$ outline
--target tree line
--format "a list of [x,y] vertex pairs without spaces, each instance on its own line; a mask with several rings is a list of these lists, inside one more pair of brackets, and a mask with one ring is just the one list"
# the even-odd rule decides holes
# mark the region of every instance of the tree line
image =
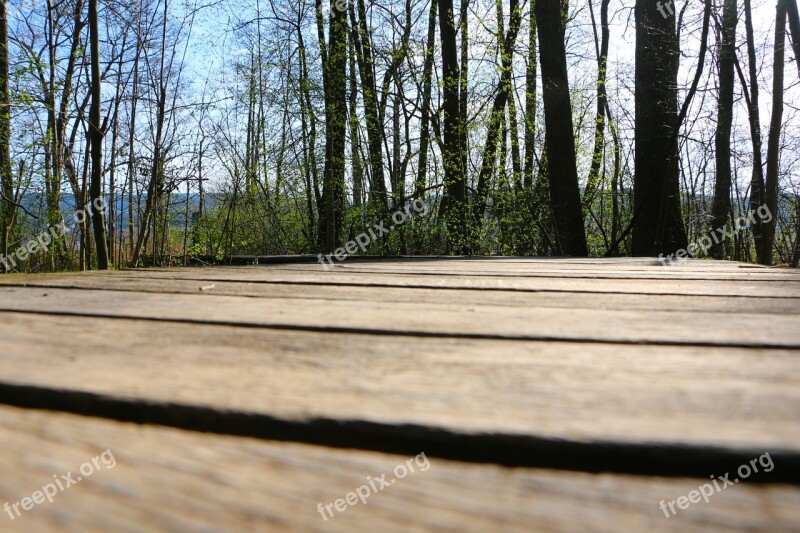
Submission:
[[[188,0],[50,0],[39,2],[1,0],[0,29],[0,252],[5,258],[72,214],[103,202],[71,232],[51,232],[56,241],[17,262],[19,271],[39,271],[222,261],[236,255],[330,253],[413,200],[426,203],[426,214],[369,243],[366,254],[411,254],[603,256],[660,256],[688,249],[691,255],[771,263],[800,263],[800,182],[797,178],[798,131],[796,89],[800,75],[800,22],[796,0],[779,0],[773,5],[750,0],[493,0],[349,0],[221,0],[203,4]],[[766,211],[775,216],[759,218],[702,248],[693,246],[750,213]]]

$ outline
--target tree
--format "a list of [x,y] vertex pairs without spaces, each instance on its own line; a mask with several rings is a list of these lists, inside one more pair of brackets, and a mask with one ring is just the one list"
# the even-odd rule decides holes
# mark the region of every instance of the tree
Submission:
[[[712,208],[712,218],[711,231],[725,226],[731,217],[731,182],[732,178],[731,159],[731,145],[730,141],[733,117],[734,89],[734,66],[736,50],[736,30],[738,17],[736,0],[725,0],[722,22],[720,31],[718,61],[719,73],[718,117],[715,138],[716,177],[714,198]],[[722,259],[725,255],[726,241],[713,241],[710,251],[713,258]]]
[[[485,213],[487,196],[497,157],[497,144],[501,134],[501,127],[505,122],[505,109],[510,97],[514,98],[511,92],[511,77],[513,53],[517,35],[521,24],[521,11],[518,6],[517,0],[510,0],[510,22],[508,32],[504,35],[498,35],[501,58],[500,75],[494,100],[490,113],[488,130],[484,148],[478,183],[477,196],[474,205],[473,218],[479,225]],[[501,157],[502,162],[505,157]]]
[[423,79],[419,153],[419,163],[414,195],[421,198],[427,183],[428,153],[430,137],[431,103],[432,81],[438,0],[431,0],[428,22],[428,29],[423,68]]
[[388,212],[381,143],[382,127],[378,105],[378,97],[375,76],[374,61],[370,33],[368,28],[366,8],[364,0],[358,0],[358,22],[356,22],[354,10],[350,8],[350,16],[354,33],[358,27],[358,32],[353,34],[355,47],[357,54],[363,94],[364,110],[366,121],[368,152],[371,180],[371,197],[379,218],[384,218]]
[[798,71],[799,76],[800,74],[800,14],[798,11],[797,0],[784,0],[787,12],[787,17],[792,43],[793,50],[795,57],[795,61]]
[[[334,2],[323,0],[183,4],[165,0],[95,0],[99,29],[89,26],[88,0],[38,2],[14,12],[8,0],[7,55],[0,59],[0,238],[0,248],[26,242],[73,210],[88,212],[105,197],[108,264],[172,264],[173,259],[216,261],[230,255],[303,254],[332,250],[377,221],[394,224],[391,214],[415,198],[439,209],[391,233],[375,237],[363,253],[574,255],[668,254],[704,238],[709,227],[727,226],[740,210],[769,208],[781,222],[769,228],[756,217],[752,236],[740,233],[709,250],[715,256],[791,262],[800,215],[794,204],[798,181],[780,148],[797,145],[793,122],[799,98],[786,80],[759,97],[759,83],[773,83],[772,54],[764,55],[757,37],[775,22],[760,15],[772,6],[744,0],[686,2],[639,0],[630,12],[609,0],[584,3],[561,0],[493,0],[489,5],[468,0],[358,0]],[[87,267],[104,262],[93,220],[78,221],[79,226],[17,265],[22,272]],[[212,42],[191,33],[195,13],[207,13],[235,5],[220,38]],[[800,54],[799,0],[780,0],[785,12],[787,60],[792,71]],[[636,35],[635,66],[628,54],[611,54],[630,14]],[[752,146],[734,137],[738,98],[747,108]],[[188,69],[185,58],[202,46],[210,69]],[[772,122],[757,113],[764,102],[773,106]],[[681,51],[693,72],[677,74]]]
[[353,189],[353,203],[354,207],[362,207],[362,202],[364,177],[361,156],[361,147],[359,121],[357,113],[357,104],[358,96],[356,60],[353,35],[351,31],[349,42],[349,78],[350,84],[348,105],[350,137],[351,158]]
[[106,271],[109,267],[109,259],[106,235],[105,212],[105,205],[102,194],[103,164],[103,134],[101,122],[101,85],[99,45],[98,0],[89,0],[89,19],[91,58],[91,103],[89,121],[89,140],[91,147],[92,171],[90,185],[90,200],[93,207],[92,216],[98,268]]
[[0,235],[0,252],[4,256],[8,256],[8,244],[10,231],[13,223],[14,199],[12,168],[10,151],[11,129],[11,101],[9,89],[9,63],[7,5],[7,0],[0,0],[0,194]]
[[[751,136],[753,159],[752,172],[751,177],[749,206],[751,211],[757,211],[764,202],[764,191],[765,187],[763,169],[761,126],[759,104],[759,90],[755,44],[752,16],[751,0],[744,0],[744,7],[746,38],[749,72],[749,89],[742,73],[741,82],[748,104],[748,113]],[[757,257],[761,257],[763,227],[761,220],[757,218],[752,227],[755,248]]]
[[525,103],[524,157],[524,189],[529,192],[533,186],[535,152],[537,92],[537,33],[535,13],[536,0],[530,0],[529,25],[529,45],[526,70]]
[[439,19],[442,54],[442,80],[443,142],[442,157],[445,175],[441,209],[448,236],[448,251],[459,253],[463,250],[466,227],[466,178],[462,164],[461,154],[462,140],[461,134],[463,126],[459,100],[459,90],[460,78],[452,0],[439,0]]
[[779,0],[777,4],[773,59],[773,76],[772,113],[769,132],[766,165],[766,174],[764,204],[771,214],[771,218],[763,224],[763,232],[759,260],[761,264],[770,265],[772,261],[775,233],[778,214],[777,208],[778,192],[779,154],[784,102],[784,63],[786,39],[785,37],[787,17],[786,0]]
[[[598,72],[596,86],[596,105],[595,124],[594,145],[591,165],[584,194],[584,204],[590,208],[600,177],[600,168],[603,160],[604,148],[604,138],[606,118],[607,98],[606,86],[608,55],[610,36],[608,13],[610,0],[602,0],[600,12],[601,26],[600,44],[597,46],[596,26],[594,25]],[[591,2],[588,2],[593,23],[594,23],[594,14]]]
[[634,207],[636,220],[633,227],[632,252],[634,256],[654,256],[688,248],[688,241],[682,218],[680,201],[677,128],[681,125],[677,114],[677,81],[679,61],[679,49],[676,31],[676,18],[674,10],[664,10],[660,3],[649,0],[637,0],[635,8],[636,32],[635,77],[635,140]]
[[348,35],[347,12],[334,7],[330,10],[327,64],[323,67],[325,72],[326,150],[322,198],[324,218],[321,217],[321,233],[324,237],[324,246],[327,251],[331,252],[337,247],[341,231],[344,202],[344,185],[347,112],[346,82],[347,78],[347,47]]
[[556,242],[558,253],[574,256],[587,256],[588,252],[579,190],[571,105],[568,81],[565,44],[565,28],[560,0],[537,0],[535,12],[539,38],[540,59],[542,75],[546,148],[548,155],[547,173],[550,188],[551,210],[557,235]]

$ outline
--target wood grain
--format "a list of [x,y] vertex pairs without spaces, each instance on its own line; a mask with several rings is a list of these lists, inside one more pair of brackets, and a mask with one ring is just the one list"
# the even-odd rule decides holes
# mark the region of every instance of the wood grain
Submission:
[[[299,271],[259,266],[258,267],[177,269],[167,270],[137,271],[136,275],[143,278],[195,280],[212,283],[218,281],[237,281],[243,283],[262,283],[304,285],[329,285],[358,286],[378,288],[391,287],[412,287],[442,290],[458,289],[481,290],[552,291],[572,291],[606,293],[662,294],[684,295],[772,297],[800,298],[800,283],[793,281],[767,281],[749,277],[738,278],[738,281],[710,280],[696,276],[691,279],[679,279],[675,277],[644,279],[633,279],[629,277],[603,278],[569,278],[559,273],[544,277],[505,276],[427,275],[354,272],[344,269],[323,270],[322,268]],[[129,276],[128,271],[104,274],[88,274],[99,276]]]
[[335,301],[346,300],[376,302],[436,302],[442,304],[469,306],[477,303],[515,307],[553,307],[604,310],[653,310],[682,312],[687,310],[737,314],[745,310],[749,313],[786,314],[800,314],[800,299],[784,297],[718,296],[628,293],[620,292],[592,292],[588,290],[535,290],[529,291],[494,289],[483,290],[479,295],[473,290],[456,288],[445,290],[411,287],[388,287],[350,286],[338,284],[291,284],[217,280],[213,282],[187,279],[169,279],[131,274],[125,275],[103,276],[64,276],[29,279],[15,283],[0,278],[0,286],[105,290],[111,291],[198,294],[232,296],[308,299]]
[[[691,530],[796,531],[800,523],[800,283],[799,271],[723,262],[689,260],[667,268],[648,258],[581,259],[485,258],[353,260],[327,270],[312,262],[293,264],[282,260],[266,266],[164,269],[0,277],[0,475],[0,502],[16,501],[110,447],[120,463],[16,520],[0,514],[0,531],[376,530],[586,531]],[[424,450],[434,467],[325,522],[315,509]],[[667,519],[657,504],[687,494],[705,481],[769,451],[776,467]]]
[[439,427],[465,434],[488,433],[537,436],[568,440],[713,446],[749,450],[783,449],[800,452],[800,360],[796,351],[681,347],[599,345],[590,344],[359,335],[184,324],[165,325],[160,322],[39,316],[3,312],[0,330],[4,343],[0,372],[3,381],[57,389],[77,390],[145,401],[205,406],[223,410],[268,414],[291,421],[319,418]]
[[[3,512],[0,521],[3,531],[31,532],[61,530],[93,532],[124,531],[460,531],[795,531],[800,517],[800,488],[740,483],[667,519],[658,502],[675,500],[701,485],[697,479],[639,478],[608,474],[598,475],[465,464],[420,457],[419,467],[402,479],[393,478],[393,469],[414,457],[331,449],[294,444],[274,443],[95,420],[67,415],[0,408],[0,502],[17,502],[51,481],[54,475],[64,475],[109,449],[116,466],[99,470],[13,521]],[[385,473],[396,482],[325,521],[317,511],[318,504],[328,504]]]
[[110,316],[180,322],[209,323],[290,329],[418,336],[462,336],[466,337],[646,344],[724,346],[763,348],[800,348],[800,332],[797,316],[694,312],[689,310],[679,313],[655,310],[641,311],[609,310],[599,313],[589,309],[525,308],[476,304],[468,307],[428,302],[404,303],[282,299],[217,296],[212,299],[204,294],[168,294],[135,292],[117,293],[110,299],[107,292],[92,290],[44,289],[32,288],[0,288],[0,310],[75,315]]

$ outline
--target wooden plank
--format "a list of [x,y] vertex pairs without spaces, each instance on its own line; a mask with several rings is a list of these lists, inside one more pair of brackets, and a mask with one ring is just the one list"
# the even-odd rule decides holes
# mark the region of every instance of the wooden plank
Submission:
[[[380,287],[412,287],[444,290],[449,289],[542,291],[572,291],[606,293],[665,294],[682,295],[731,296],[800,298],[800,282],[777,282],[753,280],[735,282],[720,280],[690,279],[608,279],[566,278],[554,275],[550,277],[449,276],[404,274],[358,273],[342,269],[301,271],[281,270],[264,267],[238,267],[233,268],[172,269],[168,270],[136,271],[136,275],[147,278],[192,280],[212,283],[218,281],[235,281],[245,283],[272,283],[314,285],[334,285]],[[98,276],[129,276],[128,271],[103,274],[88,274]],[[18,277],[13,282],[19,283]]]
[[[358,262],[351,264],[339,264],[325,268],[318,264],[251,266],[227,268],[199,269],[230,273],[242,272],[255,273],[260,271],[275,274],[371,274],[375,276],[406,275],[421,277],[440,277],[489,278],[495,277],[500,279],[515,278],[589,280],[650,280],[673,281],[703,281],[779,283],[797,286],[800,281],[800,277],[792,271],[771,271],[751,270],[729,271],[692,271],[655,267],[646,270],[618,269],[581,269],[539,268],[535,269],[523,268],[508,268],[504,265],[496,265],[491,268],[477,268],[469,264],[453,265],[432,265],[424,263],[417,265],[385,265],[377,263]],[[165,274],[186,272],[194,269],[145,270],[136,271],[146,274]]]
[[649,344],[800,348],[800,333],[795,316],[722,313],[606,310],[600,313],[589,309],[523,308],[477,304],[469,307],[425,302],[407,303],[340,301],[332,305],[329,300],[258,299],[224,296],[211,297],[201,294],[163,294],[118,291],[111,300],[106,291],[30,288],[0,288],[0,310],[41,313],[103,316],[312,330],[382,334],[388,333],[421,336],[463,336],[475,338],[493,338]]
[[470,306],[476,304],[518,307],[550,307],[623,310],[700,311],[723,313],[741,313],[743,309],[750,313],[781,314],[800,314],[800,300],[795,298],[732,296],[684,296],[668,294],[602,293],[570,291],[522,291],[493,289],[481,291],[462,289],[441,290],[410,287],[383,287],[379,289],[372,287],[310,284],[252,283],[233,281],[218,281],[212,282],[178,279],[168,279],[139,276],[132,273],[124,276],[48,276],[14,283],[0,279],[0,285],[23,287],[86,289],[114,291],[170,293],[257,297],[384,302],[416,302],[435,301],[442,304]]
[[[370,264],[393,265],[459,263],[478,263],[500,265],[528,265],[535,267],[584,270],[590,268],[595,270],[610,269],[635,269],[646,268],[650,269],[654,266],[696,271],[718,271],[739,272],[743,269],[780,272],[787,269],[783,266],[768,266],[730,261],[684,259],[663,264],[658,258],[632,258],[628,257],[616,258],[565,258],[543,257],[483,256],[466,257],[460,256],[404,256],[384,257],[353,254],[337,264],[348,265],[366,263]],[[235,256],[230,263],[223,261],[214,264],[215,268],[234,266],[319,264],[319,256],[312,255],[300,256]],[[193,266],[202,266],[201,262]]]
[[212,283],[192,280],[145,277],[131,274],[126,276],[50,276],[18,283],[6,282],[5,286],[77,289],[96,289],[113,291],[194,294],[200,293],[211,296],[235,296],[308,299],[401,302],[435,301],[446,304],[472,305],[478,302],[485,305],[501,305],[515,307],[556,307],[594,309],[685,311],[706,311],[718,313],[740,313],[743,309],[750,313],[785,314],[800,314],[800,301],[795,298],[771,298],[743,296],[682,296],[671,294],[601,293],[570,291],[524,291],[493,289],[483,290],[479,295],[468,289],[439,290],[411,287],[384,287],[379,290],[371,287],[353,287],[337,285],[294,285],[275,283],[251,283],[235,281],[216,281]]
[[[668,269],[651,266],[652,260],[632,258],[622,261],[609,262],[602,260],[515,260],[503,258],[483,258],[466,260],[410,260],[354,261],[326,271],[318,264],[285,264],[251,267],[228,267],[176,269],[152,269],[108,273],[84,272],[81,277],[106,276],[173,278],[192,280],[220,280],[267,283],[281,282],[314,284],[331,283],[354,285],[364,284],[386,286],[394,285],[439,288],[455,287],[530,290],[575,290],[585,292],[604,292],[750,296],[799,297],[800,272],[790,269],[760,268],[756,265],[709,261],[683,261]],[[53,279],[52,275],[12,276],[0,276],[0,284],[15,284]],[[58,278],[76,278],[76,275],[59,275]],[[770,285],[780,280],[780,288]]]
[[4,382],[87,392],[156,403],[204,406],[224,411],[258,413],[300,422],[316,419],[366,421],[401,427],[408,424],[445,429],[461,434],[527,435],[578,442],[611,442],[643,446],[678,445],[742,450],[800,452],[800,362],[797,351],[678,347],[628,346],[335,334],[90,318],[37,316],[3,312],[0,330],[5,345],[0,360],[0,375]]
[[[555,263],[506,263],[475,261],[449,262],[433,262],[425,261],[417,263],[406,262],[400,263],[372,262],[361,261],[349,263],[345,262],[328,265],[328,270],[338,269],[351,272],[392,273],[397,274],[410,273],[422,275],[438,274],[471,276],[480,275],[546,277],[560,276],[570,278],[609,279],[696,279],[739,281],[751,280],[766,281],[800,281],[800,273],[791,269],[766,269],[666,267],[659,265],[619,265],[598,267],[594,265],[562,265]],[[276,271],[293,271],[312,272],[326,269],[321,264],[293,264],[271,265],[264,267]]]
[[[76,482],[81,465],[109,451],[88,476],[13,520],[4,512],[0,519],[4,531],[21,532],[63,530],[92,532],[221,530],[230,531],[352,531],[356,530],[403,531],[528,531],[532,530],[613,531],[651,530],[656,531],[792,531],[800,519],[800,488],[739,483],[668,518],[659,508],[660,500],[675,501],[708,480],[641,478],[607,474],[595,475],[456,463],[420,455],[416,457],[342,450],[194,433],[156,427],[118,423],[59,414],[0,408],[0,502],[16,503],[69,471]],[[318,510],[384,474],[388,485],[365,496],[366,503],[359,502],[324,520]],[[411,459],[416,471],[398,479],[394,470]]]

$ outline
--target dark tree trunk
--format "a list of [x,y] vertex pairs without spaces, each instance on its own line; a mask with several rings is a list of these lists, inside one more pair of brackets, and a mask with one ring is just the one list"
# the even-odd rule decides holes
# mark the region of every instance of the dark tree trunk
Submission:
[[500,40],[501,60],[501,71],[496,94],[490,114],[490,120],[483,152],[473,216],[477,225],[481,224],[485,211],[487,198],[497,158],[497,144],[500,139],[502,127],[505,123],[505,109],[511,95],[511,85],[512,63],[514,46],[521,23],[521,12],[518,6],[517,0],[510,0],[510,20],[508,32],[503,37],[497,36]]
[[461,171],[466,181],[469,177],[468,160],[468,68],[469,36],[468,32],[469,26],[469,0],[461,0],[459,29],[461,33],[460,38],[459,106],[460,121],[461,127],[460,131]]
[[651,0],[637,0],[635,8],[636,28],[635,107],[635,153],[634,210],[638,218],[633,227],[632,252],[633,256],[652,256],[671,253],[688,247],[687,236],[682,221],[679,185],[678,142],[676,131],[679,126],[677,111],[677,79],[679,63],[679,49],[675,27],[676,21],[674,10],[664,10],[662,5]]
[[557,253],[573,256],[588,256],[588,251],[583,220],[577,171],[571,104],[568,81],[565,45],[565,30],[560,0],[537,0],[535,12],[539,36],[540,59],[542,72],[546,147],[548,155],[548,178],[550,189],[551,209],[555,226]]
[[360,133],[357,112],[357,102],[358,92],[354,41],[351,33],[349,41],[350,45],[349,54],[349,71],[350,79],[349,108],[350,141],[351,151],[351,161],[353,188],[353,203],[354,207],[361,207],[362,203],[363,187],[363,170],[361,156],[361,152]]
[[153,158],[148,187],[144,213],[139,217],[139,229],[132,261],[134,266],[138,266],[142,251],[146,245],[152,220],[153,245],[152,249],[154,265],[156,261],[157,224],[159,204],[163,190],[164,168],[164,157],[163,148],[164,128],[166,117],[166,107],[169,73],[169,67],[166,62],[166,51],[168,15],[168,0],[164,0],[163,18],[161,24],[160,61],[160,76],[158,82],[158,98],[157,103],[155,133],[153,145]]
[[102,180],[103,172],[102,151],[103,133],[101,123],[101,82],[99,48],[98,0],[89,0],[89,16],[91,59],[91,103],[89,121],[89,130],[91,150],[92,171],[90,183],[90,202],[92,206],[92,220],[96,250],[98,269],[106,271],[109,267],[109,257],[107,244],[105,218],[105,206],[102,194]]
[[464,244],[466,210],[466,179],[462,168],[461,149],[461,138],[462,124],[459,101],[459,73],[458,52],[452,0],[438,0],[439,4],[439,20],[442,51],[442,87],[443,134],[444,138],[442,156],[444,171],[444,189],[442,199],[442,216],[448,235],[448,251],[458,253],[462,251]]
[[[753,151],[753,165],[750,191],[749,206],[752,211],[757,211],[760,206],[764,204],[764,177],[762,147],[761,124],[759,106],[759,93],[757,63],[752,18],[751,0],[744,0],[745,25],[749,68],[749,120]],[[756,256],[760,259],[763,228],[761,221],[757,218],[752,227]],[[747,91],[747,88],[743,82],[743,90]]]
[[396,83],[396,90],[392,99],[393,103],[392,108],[392,147],[391,170],[390,183],[391,181],[392,204],[393,208],[397,208],[405,194],[404,189],[404,179],[402,184],[401,181],[401,145],[400,97],[399,83]]
[[7,0],[0,0],[0,188],[2,192],[0,199],[0,253],[5,257],[8,253],[8,242],[13,219],[14,208],[13,199],[14,194],[11,158],[10,153],[11,127],[11,102],[9,90],[9,52],[8,47]]
[[534,166],[535,158],[536,113],[537,101],[537,49],[536,45],[537,37],[537,32],[535,14],[535,6],[536,0],[531,0],[530,9],[529,34],[529,46],[526,71],[526,84],[524,150],[524,171],[523,186],[526,191],[530,191],[533,187]]
[[366,7],[363,0],[358,0],[358,27],[356,23],[354,10],[350,10],[351,21],[354,33],[358,29],[354,36],[354,42],[357,54],[363,93],[364,110],[366,122],[371,181],[371,196],[379,217],[383,218],[388,211],[383,166],[383,158],[381,145],[382,133],[382,125],[379,117],[378,102],[378,95],[376,85],[371,41],[367,21]]
[[799,76],[800,74],[800,15],[798,12],[797,0],[784,0],[786,5],[788,21],[795,60]]
[[423,69],[423,78],[419,157],[418,172],[415,184],[414,196],[421,198],[427,183],[428,150],[430,143],[430,124],[432,77],[438,0],[432,0],[428,20],[428,30]]
[[[715,139],[716,175],[715,192],[712,209],[712,230],[725,227],[731,215],[731,181],[732,177],[731,160],[731,134],[733,115],[734,81],[734,65],[736,50],[736,28],[738,20],[736,0],[725,0],[718,54],[719,76],[718,118]],[[730,244],[725,241],[714,241],[710,251],[712,256],[718,259],[723,259]]]
[[513,184],[516,191],[522,191],[522,165],[519,138],[519,130],[515,90],[512,84],[509,90],[510,92],[508,100],[508,110],[511,150]]
[[347,65],[347,43],[348,35],[347,12],[336,9],[330,9],[327,67],[326,72],[326,155],[322,195],[324,210],[324,223],[320,225],[324,232],[324,243],[326,251],[331,252],[337,247],[341,232],[344,203],[344,184],[347,117],[347,97],[346,93]]
[[[600,175],[600,170],[604,155],[605,131],[607,100],[606,82],[607,74],[607,63],[610,35],[608,20],[608,9],[610,0],[602,0],[600,13],[601,25],[601,33],[600,42],[597,52],[598,73],[596,87],[596,95],[597,103],[595,119],[595,129],[593,155],[584,196],[584,204],[591,210],[591,203],[598,186]],[[593,23],[594,18],[591,1],[589,5]]]
[[763,224],[763,231],[759,263],[767,265],[772,263],[773,248],[778,214],[777,210],[778,190],[779,156],[784,100],[784,63],[786,39],[786,21],[787,17],[786,0],[779,0],[777,8],[774,46],[773,77],[773,92],[772,113],[769,133],[766,166],[765,205],[771,215],[771,219]]
[[299,64],[300,105],[301,127],[303,134],[303,170],[306,188],[306,208],[308,212],[308,233],[310,242],[314,240],[318,231],[314,208],[315,205],[318,211],[322,209],[322,201],[319,186],[318,168],[316,160],[316,118],[311,100],[307,61],[302,30],[299,21],[297,28]]

